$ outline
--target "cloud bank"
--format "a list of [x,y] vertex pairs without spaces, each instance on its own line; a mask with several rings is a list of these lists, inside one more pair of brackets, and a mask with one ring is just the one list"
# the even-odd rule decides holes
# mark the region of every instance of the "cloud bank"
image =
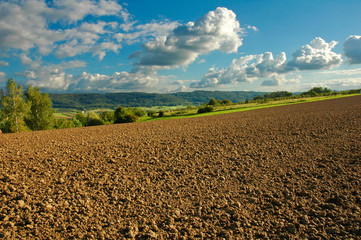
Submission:
[[[5,52],[14,49],[28,52],[35,48],[39,54],[43,56],[49,55],[54,50],[58,57],[63,57],[74,56],[81,53],[90,52],[101,59],[107,51],[112,51],[116,52],[121,46],[111,42],[112,32],[108,30],[116,29],[117,23],[107,23],[103,22],[93,23],[82,22],[79,26],[78,21],[82,20],[87,16],[92,16],[96,17],[105,16],[115,16],[127,22],[129,15],[125,9],[115,1],[99,0],[101,1],[81,0],[74,1],[70,0],[47,2],[43,0],[30,0],[26,1],[12,1],[0,3],[0,50]],[[58,23],[62,27],[55,28]]]
[[234,59],[231,64],[231,65],[224,69],[218,70],[214,67],[210,68],[208,72],[203,77],[201,81],[192,83],[191,88],[215,87],[221,85],[240,82],[252,82],[258,79],[265,79],[262,84],[264,86],[276,86],[289,81],[285,78],[285,74],[295,71],[328,69],[340,65],[342,62],[342,56],[332,51],[332,50],[338,42],[332,41],[329,43],[325,42],[322,38],[318,37],[302,47],[293,54],[293,59],[287,63],[286,53],[282,52],[275,58],[271,52],[267,52],[263,54],[244,56],[238,59]]

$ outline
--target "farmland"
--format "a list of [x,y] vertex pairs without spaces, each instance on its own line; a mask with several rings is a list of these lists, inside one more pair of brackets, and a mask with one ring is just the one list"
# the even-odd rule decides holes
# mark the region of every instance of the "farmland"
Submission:
[[361,133],[361,95],[344,98],[211,116],[92,127],[30,132],[0,135],[0,237],[7,239],[18,238],[26,239],[41,238],[112,239],[132,238],[175,239],[205,238],[274,239],[292,239],[296,238],[313,239],[357,239],[361,234]]

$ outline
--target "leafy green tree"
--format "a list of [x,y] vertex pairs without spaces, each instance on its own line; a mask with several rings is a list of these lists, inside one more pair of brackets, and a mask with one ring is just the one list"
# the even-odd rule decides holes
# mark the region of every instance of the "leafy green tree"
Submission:
[[55,121],[55,128],[58,129],[70,128],[74,128],[75,126],[72,120],[71,120],[64,118],[57,118]]
[[149,117],[154,117],[156,113],[154,110],[149,111],[147,114]]
[[162,109],[160,112],[159,110],[158,117],[164,117],[165,115],[165,113]]
[[212,112],[213,111],[213,107],[211,106],[202,106],[204,107],[200,107],[197,112],[198,114],[203,113]]
[[232,101],[228,99],[224,99],[223,101],[222,99],[222,104],[227,105],[229,105],[233,103]]
[[30,113],[25,117],[25,121],[28,127],[32,130],[42,130],[53,129],[55,121],[54,112],[52,108],[52,104],[51,100],[47,94],[42,94],[39,87],[33,88],[30,84],[25,93],[25,98],[30,107]]
[[100,113],[100,117],[103,121],[106,124],[110,124],[114,122],[114,111],[105,111]]
[[117,107],[114,111],[114,123],[126,123],[135,122],[137,121],[139,117],[136,115],[134,113],[131,109],[129,109],[122,107]]
[[93,112],[88,112],[87,117],[87,121],[86,126],[91,126],[102,125],[104,124],[100,117],[95,113]]
[[83,126],[80,121],[76,118],[74,118],[76,117],[72,118],[72,121],[74,125],[74,127],[83,127]]
[[147,113],[144,109],[140,108],[128,108],[128,110],[132,111],[134,115],[139,116],[137,117],[142,117],[147,115]]
[[209,101],[208,105],[213,105],[213,106],[217,105],[217,100],[215,98],[211,98]]
[[86,126],[87,122],[87,115],[82,112],[78,112],[75,116],[76,119],[78,119],[82,126]]
[[17,84],[12,77],[7,82],[5,91],[1,90],[1,103],[3,107],[1,111],[3,117],[4,125],[4,132],[15,132],[24,131],[28,130],[25,124],[24,118],[28,114],[29,110],[28,104],[24,101],[23,97],[23,88],[20,84],[19,88]]

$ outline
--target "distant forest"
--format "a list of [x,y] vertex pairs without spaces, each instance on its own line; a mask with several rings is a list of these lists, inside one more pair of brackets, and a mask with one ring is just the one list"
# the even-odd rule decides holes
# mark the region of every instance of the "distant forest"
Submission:
[[105,94],[98,93],[90,94],[92,93],[76,94],[48,94],[53,103],[53,108],[74,109],[85,110],[89,109],[106,108],[113,109],[118,106],[129,107],[143,107],[166,106],[175,106],[179,105],[190,106],[198,106],[208,102],[210,98],[221,99],[228,99],[234,102],[242,102],[248,99],[250,100],[259,95],[265,94],[265,92],[241,91],[196,91],[192,92],[182,92],[165,94],[137,92],[123,93],[103,93]]

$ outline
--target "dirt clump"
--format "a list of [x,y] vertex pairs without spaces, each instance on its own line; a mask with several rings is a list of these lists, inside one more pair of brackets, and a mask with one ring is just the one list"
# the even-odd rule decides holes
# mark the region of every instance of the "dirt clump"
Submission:
[[0,142],[0,238],[9,239],[61,239],[65,238],[86,239],[296,239],[361,239],[361,95],[345,98],[207,117],[162,121],[10,134],[1,134]]

